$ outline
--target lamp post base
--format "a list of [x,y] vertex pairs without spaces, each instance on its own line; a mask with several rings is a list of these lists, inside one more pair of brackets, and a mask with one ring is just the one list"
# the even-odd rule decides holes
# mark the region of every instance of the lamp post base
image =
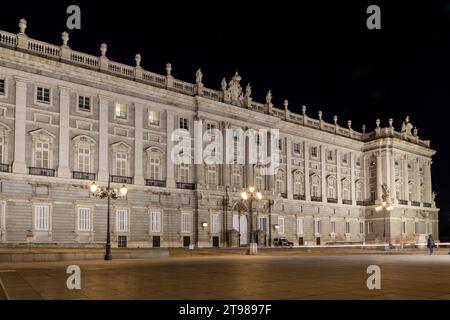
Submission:
[[104,257],[104,260],[107,261],[112,260],[111,248],[111,244],[106,244],[106,253]]
[[250,243],[249,246],[249,254],[252,255],[256,255],[258,252],[258,247],[257,243]]

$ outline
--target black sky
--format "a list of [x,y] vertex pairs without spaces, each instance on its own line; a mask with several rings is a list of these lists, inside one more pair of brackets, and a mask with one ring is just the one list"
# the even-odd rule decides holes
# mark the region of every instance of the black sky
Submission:
[[[275,104],[280,106],[285,98],[289,99],[290,109],[300,113],[301,104],[308,105],[308,115],[316,117],[318,110],[323,110],[325,120],[332,122],[332,115],[338,115],[340,124],[344,126],[350,118],[354,128],[359,130],[364,122],[371,131],[378,117],[387,126],[387,119],[392,117],[397,131],[407,114],[418,128],[420,138],[431,140],[432,146],[437,152],[432,167],[433,187],[437,194],[437,203],[441,210],[441,236],[450,236],[448,225],[448,213],[450,209],[450,152],[447,146],[450,98],[450,1],[369,1],[268,1],[149,1],[22,1],[2,3],[0,14],[0,29],[16,33],[18,20],[23,17],[28,21],[27,33],[30,37],[57,44],[61,44],[60,35],[66,28],[66,8],[73,3],[79,5],[82,13],[82,29],[70,31],[70,46],[76,50],[98,55],[101,42],[108,43],[108,57],[113,60],[133,65],[135,53],[141,53],[143,68],[164,74],[166,61],[172,63],[174,77],[193,82],[197,68],[202,67],[205,85],[219,90],[222,77],[230,78],[237,68],[245,84],[251,82],[254,100],[262,102],[268,89],[272,90]],[[372,3],[381,7],[382,30],[368,30],[366,26],[366,9]]]

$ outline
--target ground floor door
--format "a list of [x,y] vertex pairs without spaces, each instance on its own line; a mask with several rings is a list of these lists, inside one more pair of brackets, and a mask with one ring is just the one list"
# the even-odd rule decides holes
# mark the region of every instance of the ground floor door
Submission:
[[118,247],[121,248],[126,248],[127,246],[127,236],[118,236]]
[[246,245],[248,242],[248,223],[247,216],[245,215],[237,215],[237,214],[233,216],[233,229],[237,230],[240,234],[240,245]]
[[160,236],[153,236],[152,239],[152,246],[155,247],[160,247]]
[[183,239],[183,246],[185,247],[189,247],[190,243],[190,237],[188,236],[184,236]]
[[214,243],[212,243],[213,247],[219,247],[219,237],[217,236],[213,236],[212,238],[212,242]]

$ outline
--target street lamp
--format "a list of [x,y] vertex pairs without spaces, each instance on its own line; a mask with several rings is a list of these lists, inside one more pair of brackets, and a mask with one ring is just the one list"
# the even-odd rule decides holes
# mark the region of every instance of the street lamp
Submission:
[[391,211],[394,209],[390,196],[390,191],[386,184],[383,184],[382,187],[383,192],[382,197],[382,203],[374,209],[378,212],[382,210],[386,213],[383,215],[384,219],[383,241],[386,242],[386,215]]
[[100,187],[94,182],[91,183],[89,187],[91,194],[94,196],[102,199],[107,198],[108,203],[107,208],[107,230],[106,251],[104,258],[104,260],[112,260],[111,248],[110,237],[110,201],[111,199],[115,200],[122,197],[126,196],[128,191],[127,187],[124,185],[118,189],[114,188],[111,188],[110,183],[110,175],[108,178],[108,183],[107,187]]
[[253,200],[259,201],[263,197],[261,193],[256,191],[255,187],[251,186],[248,189],[241,192],[241,197],[242,201],[248,201],[248,206],[250,221],[250,252],[252,253],[256,253],[257,248],[257,244],[255,242],[255,238],[253,228]]

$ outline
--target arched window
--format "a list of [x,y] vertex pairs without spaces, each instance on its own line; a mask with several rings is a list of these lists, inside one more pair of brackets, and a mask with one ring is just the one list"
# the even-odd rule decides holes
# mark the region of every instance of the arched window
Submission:
[[351,200],[351,184],[349,179],[346,178],[342,180],[342,199],[345,200]]
[[294,172],[293,183],[293,189],[294,195],[304,195],[304,176],[302,172],[298,170]]
[[261,174],[261,169],[259,166],[255,166],[254,175],[255,186],[257,190],[261,191],[264,190],[264,180],[262,175]]
[[311,191],[311,196],[316,197],[320,197],[321,195],[321,187],[320,178],[317,174],[313,174],[310,179]]
[[238,188],[242,188],[242,165],[236,164],[236,163],[231,165],[231,183],[232,187]]
[[275,188],[275,192],[278,194],[282,193],[286,193],[286,187],[285,178],[286,178],[284,170],[279,169],[277,173],[276,174]]
[[327,179],[327,197],[331,199],[336,199],[336,179],[334,176],[330,175]]
[[79,172],[90,173],[95,171],[93,167],[94,161],[95,144],[96,144],[95,140],[90,137],[84,135],[80,135],[73,138],[73,149],[75,157],[74,158],[74,170]]
[[161,149],[155,147],[151,147],[146,150],[147,156],[147,175],[148,179],[153,180],[163,180],[163,172],[164,154]]
[[112,145],[113,153],[113,171],[115,175],[120,176],[126,177],[130,176],[131,151],[132,149],[130,146],[123,142],[120,142]]
[[209,185],[217,185],[218,183],[217,174],[218,170],[217,165],[211,164],[212,165],[207,165],[205,166],[206,172],[206,183]]
[[38,168],[53,169],[53,147],[55,136],[46,130],[42,129],[39,129],[31,132],[33,149],[32,152],[32,166]]

